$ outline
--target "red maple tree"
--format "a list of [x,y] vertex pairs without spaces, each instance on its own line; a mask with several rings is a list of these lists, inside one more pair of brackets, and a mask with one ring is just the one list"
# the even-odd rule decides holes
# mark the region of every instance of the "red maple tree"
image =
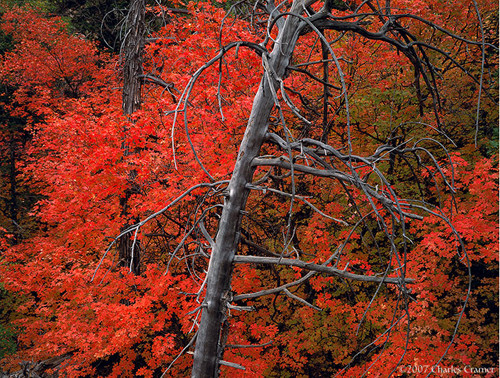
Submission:
[[[235,257],[227,319],[223,323],[221,341],[226,346],[220,374],[233,377],[235,367],[244,367],[246,376],[361,376],[368,370],[380,376],[426,376],[425,366],[494,366],[497,358],[490,348],[498,342],[494,306],[497,302],[498,236],[498,157],[487,148],[488,129],[498,116],[491,97],[496,85],[477,62],[497,71],[492,46],[467,43],[478,38],[478,22],[469,18],[476,10],[438,1],[392,1],[391,11],[403,28],[413,32],[401,38],[407,45],[415,35],[417,55],[406,54],[374,36],[390,17],[367,1],[352,17],[353,5],[328,9],[338,26],[356,16],[355,31],[321,30],[325,40],[334,41],[329,48],[308,28],[300,39],[275,95],[276,105],[268,118],[269,130],[242,219],[239,254]],[[61,368],[69,376],[161,376],[166,369],[171,376],[187,376],[193,363],[190,353],[204,304],[205,282],[224,199],[233,195],[226,192],[256,93],[262,78],[262,65],[272,77],[265,57],[287,13],[268,22],[270,8],[258,6],[251,21],[207,3],[188,3],[186,14],[170,14],[168,23],[154,32],[145,48],[143,107],[128,118],[122,111],[118,58],[98,51],[91,42],[68,33],[62,21],[19,7],[2,14],[1,30],[13,38],[13,49],[3,54],[0,69],[1,80],[15,88],[4,105],[10,117],[22,117],[32,138],[24,158],[23,176],[42,198],[30,214],[41,226],[14,246],[1,240],[0,272],[6,289],[23,297],[16,309],[17,352],[1,360],[8,369],[15,369],[20,361],[38,361],[57,356],[67,357]],[[146,221],[129,236],[141,242],[141,274],[135,275],[116,265],[114,240],[127,222],[119,205],[129,186],[132,166],[135,191],[128,200],[129,217]],[[371,189],[307,175],[307,167],[318,169],[318,160],[348,167],[340,173],[361,178]],[[402,291],[398,285],[349,281],[354,275],[416,280]],[[484,76],[477,148],[473,147],[479,74]],[[333,268],[339,276],[306,273],[300,263]],[[489,23],[498,4],[484,0],[477,5]],[[365,160],[348,161],[345,156],[375,156],[369,165]],[[429,66],[407,65],[412,58],[432,62]],[[440,77],[427,70],[436,64],[443,66]],[[385,204],[386,199],[405,209],[400,213]],[[320,11],[323,4],[311,4],[310,15]],[[399,152],[411,148],[415,161]],[[149,12],[163,14],[163,7],[150,7]],[[135,153],[123,155],[124,143]],[[428,25],[447,25],[447,32]],[[453,61],[442,52],[454,51]],[[296,164],[291,173],[286,159]],[[299,280],[302,285],[282,286]]]

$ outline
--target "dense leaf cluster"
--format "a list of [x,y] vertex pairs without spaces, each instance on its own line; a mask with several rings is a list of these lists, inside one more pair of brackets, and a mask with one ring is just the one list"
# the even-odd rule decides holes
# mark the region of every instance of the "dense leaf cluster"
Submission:
[[[391,4],[403,28],[435,48],[408,55],[376,38],[365,39],[384,25],[367,8],[351,32],[325,26],[321,31],[338,59],[335,63],[316,33],[304,31],[276,95],[277,103],[269,118],[269,134],[261,152],[241,226],[241,236],[231,284],[229,314],[223,329],[226,349],[223,360],[246,367],[245,376],[288,377],[362,376],[366,369],[381,376],[411,376],[397,366],[454,366],[495,367],[498,359],[498,126],[496,49],[463,41],[482,41],[474,7],[459,7],[444,1],[395,1]],[[122,18],[128,1],[39,1],[43,12],[2,2],[0,26],[0,278],[0,369],[14,371],[22,361],[39,361],[63,355],[64,376],[146,376],[188,376],[193,361],[189,349],[198,325],[208,263],[231,176],[254,97],[262,77],[264,50],[272,45],[277,26],[265,35],[269,10],[265,5],[193,2],[148,6],[150,24],[144,54],[144,77],[141,109],[130,116],[123,115],[119,50]],[[117,263],[115,238],[131,220],[147,220],[129,236],[141,249],[141,274],[134,275]],[[487,43],[497,42],[498,4],[487,0],[478,1]],[[396,285],[350,280],[348,275],[399,278],[396,260],[405,258],[403,278],[415,279],[403,295]],[[432,85],[425,85],[408,60],[417,57],[435,68]],[[336,22],[347,22],[354,3],[329,9]],[[309,274],[297,261],[335,269],[336,274]],[[407,11],[449,28],[447,34],[414,18],[403,18]],[[402,206],[408,217],[396,216],[387,199]],[[255,294],[295,282],[299,283],[261,297]],[[222,376],[234,376],[235,366],[222,365]],[[314,4],[307,12],[319,14],[322,4]],[[350,185],[349,177],[359,177],[363,185]],[[453,52],[453,62],[441,52]],[[126,192],[128,210],[122,210]],[[102,47],[106,41],[114,52]],[[482,74],[481,94],[477,83]],[[290,173],[290,161],[297,169]]]

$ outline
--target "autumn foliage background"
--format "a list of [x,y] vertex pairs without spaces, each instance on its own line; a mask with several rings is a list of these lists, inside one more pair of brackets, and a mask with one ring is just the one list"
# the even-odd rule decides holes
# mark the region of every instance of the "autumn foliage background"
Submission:
[[[198,213],[201,194],[195,191],[181,203],[145,227],[141,237],[145,252],[139,276],[118,267],[111,251],[96,270],[106,248],[127,221],[119,204],[131,180],[127,173],[133,167],[137,174],[127,216],[138,220],[156,212],[187,189],[207,179],[195,159],[184,129],[184,119],[172,120],[179,96],[191,77],[222,45],[237,40],[262,41],[261,29],[250,27],[249,20],[225,14],[228,7],[224,2],[193,2],[168,4],[187,11],[176,14],[151,5],[148,17],[166,16],[166,22],[152,25],[145,53],[145,72],[172,85],[164,87],[145,79],[142,108],[129,119],[122,114],[119,48],[105,47],[96,34],[81,26],[76,10],[71,16],[40,1],[41,8],[0,1],[0,105],[0,354],[2,370],[17,370],[21,361],[37,361],[68,354],[64,370],[68,376],[160,376],[189,341],[193,333],[194,309],[198,306],[194,296],[203,277],[192,277],[189,259],[170,260],[169,254],[181,241],[192,216]],[[455,194],[445,187],[430,158],[418,173],[398,158],[385,167],[396,191],[403,197],[423,197],[435,206],[440,205],[464,240],[473,281],[468,302],[454,341],[441,365],[493,367],[498,365],[498,111],[497,104],[498,64],[495,50],[487,46],[483,93],[476,134],[476,106],[479,87],[465,73],[433,56],[443,67],[439,81],[443,105],[440,111],[447,137],[439,131],[428,92],[419,103],[412,72],[405,57],[378,42],[367,42],[353,35],[332,46],[342,61],[351,102],[352,144],[357,154],[372,152],[380,142],[401,143],[406,140],[433,137],[451,151],[448,157],[436,143],[422,142],[443,165],[448,181],[454,173]],[[392,314],[398,303],[397,291],[388,284],[370,304],[376,285],[317,275],[293,293],[322,309],[318,311],[282,295],[245,301],[255,312],[232,312],[228,344],[262,344],[255,348],[228,348],[224,358],[247,367],[244,376],[299,377],[360,376],[369,367],[374,376],[406,376],[396,369],[397,365],[435,364],[449,346],[468,287],[468,271],[449,227],[438,217],[427,215],[422,222],[409,222],[412,240],[406,275],[417,280],[411,287],[414,300],[409,306],[410,329],[404,322],[393,328],[388,341],[378,337],[393,323]],[[216,68],[207,70],[196,84],[189,114],[190,138],[202,162],[216,180],[228,180],[262,71],[261,57],[244,48],[225,57],[221,78]],[[301,73],[288,77],[287,84],[305,94],[307,116],[317,122],[307,127],[290,113],[284,114],[295,135],[325,137],[339,148],[347,143],[345,113],[331,109],[328,127],[321,125],[321,86]],[[296,234],[295,247],[316,262],[322,262],[345,239],[347,230],[298,203],[293,218]],[[271,193],[252,196],[249,200],[250,213],[244,224],[244,238],[262,243],[269,251],[280,253],[274,241],[288,216],[289,204]],[[393,1],[393,6],[412,11],[469,39],[481,40],[473,7],[437,0],[415,1]],[[356,230],[346,248],[350,272],[363,273],[375,272],[379,262],[372,250],[387,243],[384,235],[377,233],[375,220]],[[237,265],[231,287],[236,294],[257,291],[300,276],[300,269]],[[304,179],[299,189],[318,207],[349,223],[354,212],[342,188],[321,180]],[[462,64],[470,64],[472,75],[479,76],[481,50],[440,36],[420,25],[422,35],[438,40],[443,50],[453,50]],[[488,44],[498,45],[498,3],[488,0],[478,1]],[[312,49],[316,36],[302,38],[293,64],[321,59],[321,48]],[[176,377],[188,375],[193,357],[184,353],[166,374]],[[217,198],[209,199],[207,230],[216,231]],[[198,247],[193,237],[183,245],[186,256]],[[123,153],[124,143],[135,151],[127,157]],[[231,368],[223,366],[223,376],[233,376]],[[287,187],[291,183],[285,178],[277,184]],[[341,109],[341,97],[332,100]],[[252,247],[242,243],[243,254]],[[272,144],[263,153],[273,154]],[[362,349],[375,340],[374,348]],[[223,117],[218,109],[221,100]]]

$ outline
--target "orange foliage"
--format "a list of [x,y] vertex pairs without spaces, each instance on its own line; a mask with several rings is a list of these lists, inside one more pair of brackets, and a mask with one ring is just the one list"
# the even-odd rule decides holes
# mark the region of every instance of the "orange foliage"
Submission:
[[[68,353],[72,355],[64,372],[69,376],[159,376],[193,336],[197,295],[203,276],[190,278],[190,259],[170,262],[168,255],[182,239],[183,228],[197,211],[198,200],[205,194],[195,191],[161,221],[165,239],[147,239],[157,226],[147,224],[139,237],[150,253],[140,277],[116,268],[109,252],[93,278],[103,252],[122,227],[119,202],[127,186],[127,168],[134,166],[140,191],[129,200],[132,216],[143,219],[207,177],[194,158],[185,128],[200,160],[216,181],[229,178],[262,69],[259,55],[242,47],[224,57],[220,89],[218,65],[205,70],[193,90],[187,115],[188,126],[179,114],[173,123],[180,94],[192,75],[226,43],[236,40],[259,40],[255,32],[242,20],[226,18],[222,41],[218,40],[225,11],[206,3],[189,3],[190,16],[175,17],[152,36],[157,39],[146,47],[146,72],[158,71],[169,89],[146,84],[144,104],[131,123],[122,114],[116,58],[100,53],[90,41],[68,34],[61,19],[48,19],[28,9],[15,9],[2,15],[2,31],[13,36],[14,49],[1,57],[0,79],[16,87],[11,103],[5,104],[11,116],[24,117],[33,136],[23,173],[42,196],[32,214],[42,226],[36,234],[11,247],[1,238],[0,276],[5,288],[24,297],[16,322],[19,346],[16,354],[4,357],[3,364],[13,370],[21,360],[38,360]],[[489,305],[497,300],[498,236],[498,157],[485,158],[469,150],[451,155],[457,193],[437,193],[433,184],[424,189],[437,202],[441,201],[466,245],[467,257],[457,249],[457,239],[441,218],[427,215],[422,223],[412,221],[407,225],[413,238],[407,264],[407,277],[415,278],[408,315],[391,327],[403,303],[394,288],[386,287],[371,301],[378,286],[317,275],[292,293],[320,307],[320,312],[280,295],[244,301],[254,312],[231,311],[226,360],[246,366],[245,376],[330,376],[340,371],[344,377],[361,376],[368,366],[375,376],[402,375],[409,366],[431,366],[440,360],[450,342],[468,289],[467,260],[472,264],[473,285],[458,334],[441,366],[479,366],[497,363],[489,350],[498,340]],[[386,140],[396,124],[405,125],[412,120],[429,121],[433,112],[427,104],[421,115],[410,71],[403,67],[407,59],[379,42],[365,42],[353,36],[332,47],[341,57],[352,99],[352,141],[357,155],[375,150],[377,139]],[[382,257],[372,254],[376,245],[387,248],[387,238],[375,232],[376,220],[367,216],[366,227],[350,234],[341,222],[353,222],[357,213],[351,202],[365,197],[361,191],[353,191],[350,199],[339,184],[298,176],[301,180],[299,194],[337,220],[323,218],[298,199],[292,210],[296,237],[287,252],[310,256],[309,261],[321,264],[349,237],[337,267],[353,273],[372,275],[380,270]],[[271,193],[252,194],[248,202],[251,213],[244,223],[245,231],[271,253],[282,254],[281,245],[275,241],[285,229],[290,203]],[[236,266],[232,286],[235,295],[264,289],[302,277],[300,268]],[[468,37],[476,29],[468,20],[473,10],[439,1],[397,1],[393,5],[402,12],[411,9],[439,23],[450,24]],[[402,196],[419,192],[408,167],[403,163],[392,172],[393,189]],[[323,87],[301,75],[291,75],[285,83],[306,92],[312,109],[322,105],[318,95]],[[292,64],[321,59],[320,48],[310,50],[315,37],[305,36]],[[308,129],[286,110],[285,116],[293,132],[321,137],[320,120]],[[477,94],[471,90],[460,99],[447,80],[442,79],[448,100],[471,106]],[[454,114],[455,104],[441,110],[456,134],[471,127]],[[331,145],[344,146],[347,126],[340,116],[329,137]],[[415,125],[398,130],[406,137],[437,135],[434,128]],[[173,376],[187,376],[191,362],[191,355],[183,355],[169,372]],[[485,0],[478,5],[488,13],[497,5]],[[355,168],[360,175],[369,177],[370,169],[360,165]],[[123,142],[136,151],[124,158]],[[452,168],[443,157],[446,178],[451,176]],[[213,219],[205,225],[213,235],[217,226]],[[224,366],[222,376],[235,376],[232,368]],[[199,247],[187,240],[186,254]],[[431,168],[417,174],[425,179],[433,173]],[[458,73],[454,79],[466,83],[466,76]],[[279,181],[283,187],[291,186],[290,178]],[[165,266],[172,264],[171,274],[163,275]],[[454,41],[444,40],[442,48],[448,48]],[[208,200],[212,206],[220,203],[218,198]],[[299,95],[290,94],[293,101],[300,102]],[[366,213],[370,207],[361,205],[359,211]],[[252,344],[261,345],[254,348],[236,348]],[[272,144],[263,153],[274,153]],[[242,254],[251,249],[242,243]],[[430,33],[421,25],[420,33]]]

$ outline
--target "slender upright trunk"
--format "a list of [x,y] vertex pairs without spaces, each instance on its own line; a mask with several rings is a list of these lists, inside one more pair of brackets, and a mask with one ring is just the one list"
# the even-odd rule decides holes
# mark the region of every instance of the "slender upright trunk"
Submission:
[[[141,107],[141,94],[143,67],[144,33],[145,31],[145,0],[131,0],[131,2],[126,22],[127,29],[122,52],[123,58],[123,79],[122,106],[124,114],[130,116]],[[136,274],[140,273],[140,246],[136,246],[132,255],[131,242],[130,237],[127,235],[120,239],[118,244],[120,265],[127,267],[131,267],[132,271]],[[129,204],[130,198],[134,193],[139,192],[137,186],[134,182],[137,174],[136,170],[131,168],[127,173],[128,186],[123,196],[120,201],[121,215],[126,219],[126,223],[123,225],[122,230],[128,228],[133,222],[129,215]],[[125,158],[133,153],[130,146],[124,141],[122,146]]]
[[124,114],[130,115],[140,108],[141,104],[141,94],[143,67],[144,33],[145,33],[145,0],[131,0],[131,3],[126,22],[127,28],[122,52],[123,58],[123,81],[122,104]]
[[12,134],[11,136],[9,144],[10,155],[9,153],[10,167],[9,175],[10,187],[10,195],[9,214],[12,224],[16,231],[13,233],[13,237],[10,241],[14,244],[17,244],[19,241],[21,232],[20,227],[18,223],[18,215],[19,211],[18,204],[17,181],[16,156],[16,150],[17,146],[15,138]]
[[[241,143],[233,174],[227,190],[228,194],[226,198],[207,275],[207,288],[203,311],[196,341],[192,377],[217,377],[219,369],[219,365],[224,349],[220,340],[222,325],[226,317],[227,305],[230,300],[230,285],[232,273],[232,263],[239,242],[240,234],[241,214],[245,208],[249,192],[245,185],[250,184],[255,170],[251,164],[253,159],[258,156],[268,129],[268,122],[274,103],[270,85],[276,87],[276,83],[269,84],[268,80],[264,77],[256,94],[244,137]],[[292,55],[302,22],[296,17],[289,16],[276,42],[273,50],[269,57],[269,63],[279,77],[283,77]],[[294,1],[291,11],[299,14],[302,13],[303,0]]]

